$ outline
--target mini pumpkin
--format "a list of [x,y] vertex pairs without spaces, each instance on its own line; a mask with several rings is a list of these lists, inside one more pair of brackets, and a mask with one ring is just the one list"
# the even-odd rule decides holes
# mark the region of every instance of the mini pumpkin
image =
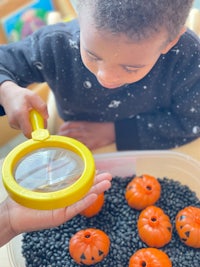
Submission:
[[188,246],[196,248],[200,248],[200,208],[192,206],[188,206],[178,212],[176,218],[176,229],[180,238],[182,242]]
[[138,232],[139,236],[144,243],[151,247],[155,247],[157,248],[162,247],[168,243],[169,243],[172,237],[172,225],[170,221],[170,218],[166,215],[162,209],[156,206],[150,206],[146,208],[140,213],[139,218],[137,224]]
[[128,184],[126,188],[125,197],[129,206],[135,209],[140,210],[141,210],[148,206],[155,204],[158,199],[160,198],[161,190],[161,186],[158,180],[153,176],[147,175],[148,174],[144,174],[141,176],[137,176],[131,180]]
[[103,206],[104,202],[104,193],[100,193],[102,194],[99,194],[95,202],[93,203],[87,208],[80,213],[82,215],[86,217],[92,217],[98,214],[101,210]]
[[155,267],[172,267],[172,263],[170,259],[167,254],[160,250],[156,248],[142,248],[135,252],[131,257],[129,261],[129,267],[146,267],[150,266]]
[[72,237],[69,242],[69,252],[71,256],[74,260],[77,263],[81,265],[92,265],[102,261],[108,254],[109,252],[110,244],[110,240],[107,234],[101,230],[92,228],[87,228],[89,229],[83,229],[78,232],[73,236]]

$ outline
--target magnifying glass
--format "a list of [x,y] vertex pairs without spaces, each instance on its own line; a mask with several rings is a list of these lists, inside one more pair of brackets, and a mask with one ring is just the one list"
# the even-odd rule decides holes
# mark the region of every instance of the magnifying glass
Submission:
[[44,121],[40,114],[33,109],[30,113],[30,120],[33,128],[32,139],[30,139],[17,146],[8,154],[3,163],[2,172],[3,183],[9,195],[17,202],[22,205],[30,208],[48,210],[60,208],[68,206],[78,201],[85,196],[93,184],[95,173],[95,163],[91,151],[84,145],[80,142],[72,138],[61,136],[51,135],[47,129],[44,129]]

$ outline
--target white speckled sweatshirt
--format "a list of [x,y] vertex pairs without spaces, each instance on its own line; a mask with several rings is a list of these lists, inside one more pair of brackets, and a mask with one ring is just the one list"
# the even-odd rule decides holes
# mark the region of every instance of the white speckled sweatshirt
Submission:
[[[102,122],[110,121],[115,123],[116,137],[117,150],[133,150],[166,149],[181,145],[200,137],[200,40],[191,31],[187,31],[180,39],[178,43],[166,54],[162,55],[146,77],[135,83],[112,90],[106,89],[99,84],[96,78],[83,64],[80,56],[79,43],[79,23],[75,20],[69,23],[62,23],[41,28],[41,29],[22,41],[0,46],[0,83],[6,80],[11,80],[23,87],[35,82],[47,82],[55,95],[59,115],[65,120],[81,120]],[[4,115],[4,109],[0,106],[0,115]]]

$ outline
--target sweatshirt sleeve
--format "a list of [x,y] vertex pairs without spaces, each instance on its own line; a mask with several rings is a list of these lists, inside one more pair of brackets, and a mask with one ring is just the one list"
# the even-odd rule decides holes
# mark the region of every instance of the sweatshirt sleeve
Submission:
[[48,82],[54,80],[57,74],[58,69],[57,64],[61,65],[61,61],[63,53],[63,51],[67,51],[68,47],[65,43],[68,41],[69,35],[67,25],[67,23],[60,23],[52,25],[44,26],[32,34],[25,38],[20,41],[11,43],[4,45],[0,45],[0,84],[6,80],[11,80],[21,86],[26,87],[31,84],[34,83]]
[[[37,35],[35,35],[27,38],[21,41],[4,45],[0,45],[0,84],[6,81],[12,81],[22,87],[26,87],[32,83],[37,82],[42,82],[43,80],[42,76],[40,72],[37,68],[37,62],[39,62],[39,59],[37,60],[39,53],[38,48]],[[0,106],[0,116],[5,115],[5,112],[2,106]]]
[[[50,72],[54,73],[54,59],[56,58],[52,53],[52,46],[57,44],[54,37],[59,30],[53,25],[49,26],[43,27],[26,38],[20,41],[7,44],[3,45],[0,45],[0,84],[7,80],[12,81],[22,87],[26,87],[31,84],[36,83],[41,83],[46,81],[47,77]],[[0,106],[0,115],[4,115],[3,107]]]
[[0,104],[0,116],[6,115],[5,114],[5,113],[4,109]]
[[18,42],[15,42],[0,46],[0,83],[1,83],[7,80],[11,80],[21,86],[25,87],[32,83],[37,82],[42,82],[44,81],[41,70],[38,67],[40,61],[41,66],[41,60],[40,56],[41,54],[40,39],[40,35],[42,35],[42,31],[38,31],[38,32]]

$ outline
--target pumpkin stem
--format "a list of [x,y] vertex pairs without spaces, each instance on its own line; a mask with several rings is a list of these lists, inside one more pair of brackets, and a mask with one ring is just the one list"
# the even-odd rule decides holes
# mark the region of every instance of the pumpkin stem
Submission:
[[149,192],[150,191],[152,190],[152,186],[151,185],[147,185],[146,188]]
[[159,223],[159,221],[158,221],[156,216],[152,216],[149,221],[149,224],[153,227],[158,225]]
[[151,194],[152,192],[152,185],[151,184],[147,184],[145,187],[145,193],[147,194]]
[[86,238],[90,238],[91,235],[90,232],[86,232],[84,236]]
[[141,267],[146,267],[147,265],[145,261],[141,261]]

